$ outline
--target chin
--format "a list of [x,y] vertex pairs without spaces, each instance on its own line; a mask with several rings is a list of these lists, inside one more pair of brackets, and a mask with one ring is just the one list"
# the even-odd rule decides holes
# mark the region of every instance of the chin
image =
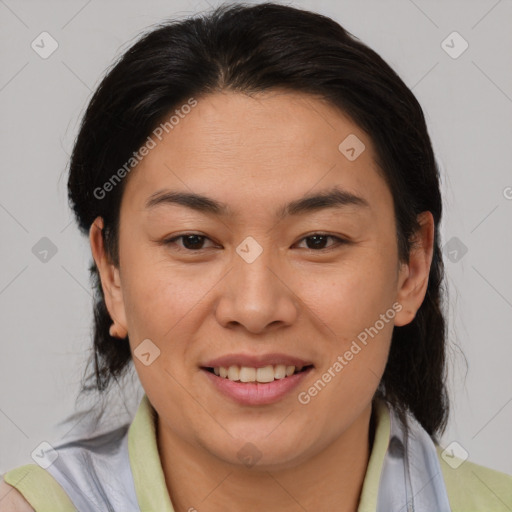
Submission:
[[233,438],[226,443],[208,447],[210,453],[228,464],[237,466],[241,469],[246,468],[252,471],[275,471],[294,467],[308,458],[308,450],[304,443],[304,435],[297,431],[294,436],[289,433],[279,435],[269,434],[266,432],[272,432],[272,428],[256,434],[239,436],[233,434]]

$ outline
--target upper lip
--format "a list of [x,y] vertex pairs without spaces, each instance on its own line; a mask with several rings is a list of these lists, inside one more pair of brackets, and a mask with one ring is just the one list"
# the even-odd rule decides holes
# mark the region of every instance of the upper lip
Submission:
[[282,364],[288,366],[302,367],[312,365],[311,362],[297,357],[279,353],[273,353],[269,354],[256,355],[244,354],[229,354],[208,361],[203,364],[202,367],[211,368],[221,367],[240,366],[259,368],[270,365],[277,365]]

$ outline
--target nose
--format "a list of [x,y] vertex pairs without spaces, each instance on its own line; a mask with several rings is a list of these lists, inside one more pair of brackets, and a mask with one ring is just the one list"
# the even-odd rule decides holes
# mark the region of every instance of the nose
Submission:
[[233,260],[233,266],[223,281],[216,309],[216,316],[219,323],[225,328],[243,328],[248,331],[255,334],[293,324],[297,319],[300,303],[291,281],[290,273],[285,270],[286,266],[285,262],[279,262],[272,254],[271,248],[267,247],[252,261],[236,254]]

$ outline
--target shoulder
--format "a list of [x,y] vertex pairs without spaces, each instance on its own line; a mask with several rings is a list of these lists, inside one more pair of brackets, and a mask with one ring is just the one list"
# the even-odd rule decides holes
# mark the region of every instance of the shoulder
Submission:
[[497,512],[512,510],[512,476],[469,461],[461,459],[452,453],[443,453],[443,449],[436,445],[438,455],[451,507],[453,512],[470,512],[483,510]]
[[0,479],[0,512],[36,512],[29,503],[18,490],[5,482],[1,476]]
[[37,464],[27,464],[10,470],[3,475],[2,485],[0,495],[4,497],[0,502],[0,512],[32,512],[42,510],[52,510],[52,512],[76,512],[76,509],[63,489],[51,474]]

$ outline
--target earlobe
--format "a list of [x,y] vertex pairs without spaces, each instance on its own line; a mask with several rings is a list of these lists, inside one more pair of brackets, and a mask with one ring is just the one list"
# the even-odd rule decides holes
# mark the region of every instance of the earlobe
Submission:
[[99,273],[104,296],[107,309],[113,321],[110,331],[110,336],[121,338],[126,338],[127,334],[127,328],[123,296],[119,269],[111,262],[105,249],[103,234],[104,223],[102,217],[97,217],[91,225],[89,233],[89,237],[92,254]]
[[402,306],[402,310],[395,317],[395,326],[401,326],[406,325],[412,322],[425,297],[427,289],[433,253],[434,241],[434,220],[431,212],[425,211],[418,215],[418,220],[420,227],[415,235],[411,249],[408,264],[402,265],[399,274],[397,296],[397,300]]

